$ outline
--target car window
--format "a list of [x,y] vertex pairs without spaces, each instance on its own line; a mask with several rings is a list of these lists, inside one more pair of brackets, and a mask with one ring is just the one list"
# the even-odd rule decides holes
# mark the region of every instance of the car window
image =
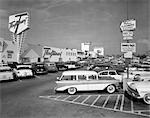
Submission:
[[110,70],[109,75],[115,75],[117,74],[113,71],[111,71]]
[[102,77],[98,77],[98,80],[115,80],[115,78],[113,77],[106,76]]
[[66,75],[62,77],[61,80],[76,80],[76,76],[74,75],[67,75],[66,77]]
[[88,78],[90,80],[96,80],[96,78],[97,80],[96,75],[89,75]]
[[86,80],[86,76],[84,75],[78,75],[78,80]]
[[99,74],[101,75],[108,75],[108,72],[103,72],[101,73]]

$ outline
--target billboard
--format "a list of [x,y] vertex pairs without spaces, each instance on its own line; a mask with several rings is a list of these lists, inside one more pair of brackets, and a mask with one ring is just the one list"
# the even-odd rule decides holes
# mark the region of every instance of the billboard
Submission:
[[50,58],[54,55],[61,56],[61,53],[60,52],[56,52],[56,51],[50,48],[46,47],[43,48],[44,53],[43,51],[43,57],[48,58]]
[[121,52],[136,52],[136,43],[121,43]]
[[136,20],[132,19],[131,19],[129,20],[128,20],[121,22],[120,27],[121,31],[132,31],[136,29]]
[[21,13],[9,16],[9,26],[8,24],[9,31],[13,33],[18,35],[19,34],[28,29],[29,29],[29,14],[26,12],[22,13]]

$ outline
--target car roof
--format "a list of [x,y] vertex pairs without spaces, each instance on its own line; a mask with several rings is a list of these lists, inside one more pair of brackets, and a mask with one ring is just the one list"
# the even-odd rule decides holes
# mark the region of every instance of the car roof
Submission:
[[64,75],[97,75],[97,72],[93,71],[89,71],[81,70],[82,71],[76,70],[78,71],[65,71],[61,74]]
[[0,70],[8,69],[12,69],[8,66],[2,66],[1,68],[0,66]]
[[108,71],[106,72],[115,71],[117,70],[111,70],[107,69],[109,70],[103,70],[99,72],[105,72]]

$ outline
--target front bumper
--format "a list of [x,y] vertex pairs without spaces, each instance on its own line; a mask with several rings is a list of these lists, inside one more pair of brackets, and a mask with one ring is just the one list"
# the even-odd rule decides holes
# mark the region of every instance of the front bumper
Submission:
[[133,98],[141,99],[142,98],[138,92],[139,91],[132,89],[128,84],[127,86],[126,93],[130,96],[135,97]]

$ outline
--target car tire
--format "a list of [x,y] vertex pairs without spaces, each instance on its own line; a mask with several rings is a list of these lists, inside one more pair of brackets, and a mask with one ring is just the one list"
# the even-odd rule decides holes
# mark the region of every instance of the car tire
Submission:
[[146,94],[145,94],[143,98],[144,102],[149,105],[150,105],[150,93]]
[[77,89],[75,87],[71,87],[67,89],[68,94],[73,95],[77,92]]
[[116,90],[115,86],[113,85],[109,85],[109,87],[108,85],[106,89],[107,91],[107,92],[111,94],[115,92]]

